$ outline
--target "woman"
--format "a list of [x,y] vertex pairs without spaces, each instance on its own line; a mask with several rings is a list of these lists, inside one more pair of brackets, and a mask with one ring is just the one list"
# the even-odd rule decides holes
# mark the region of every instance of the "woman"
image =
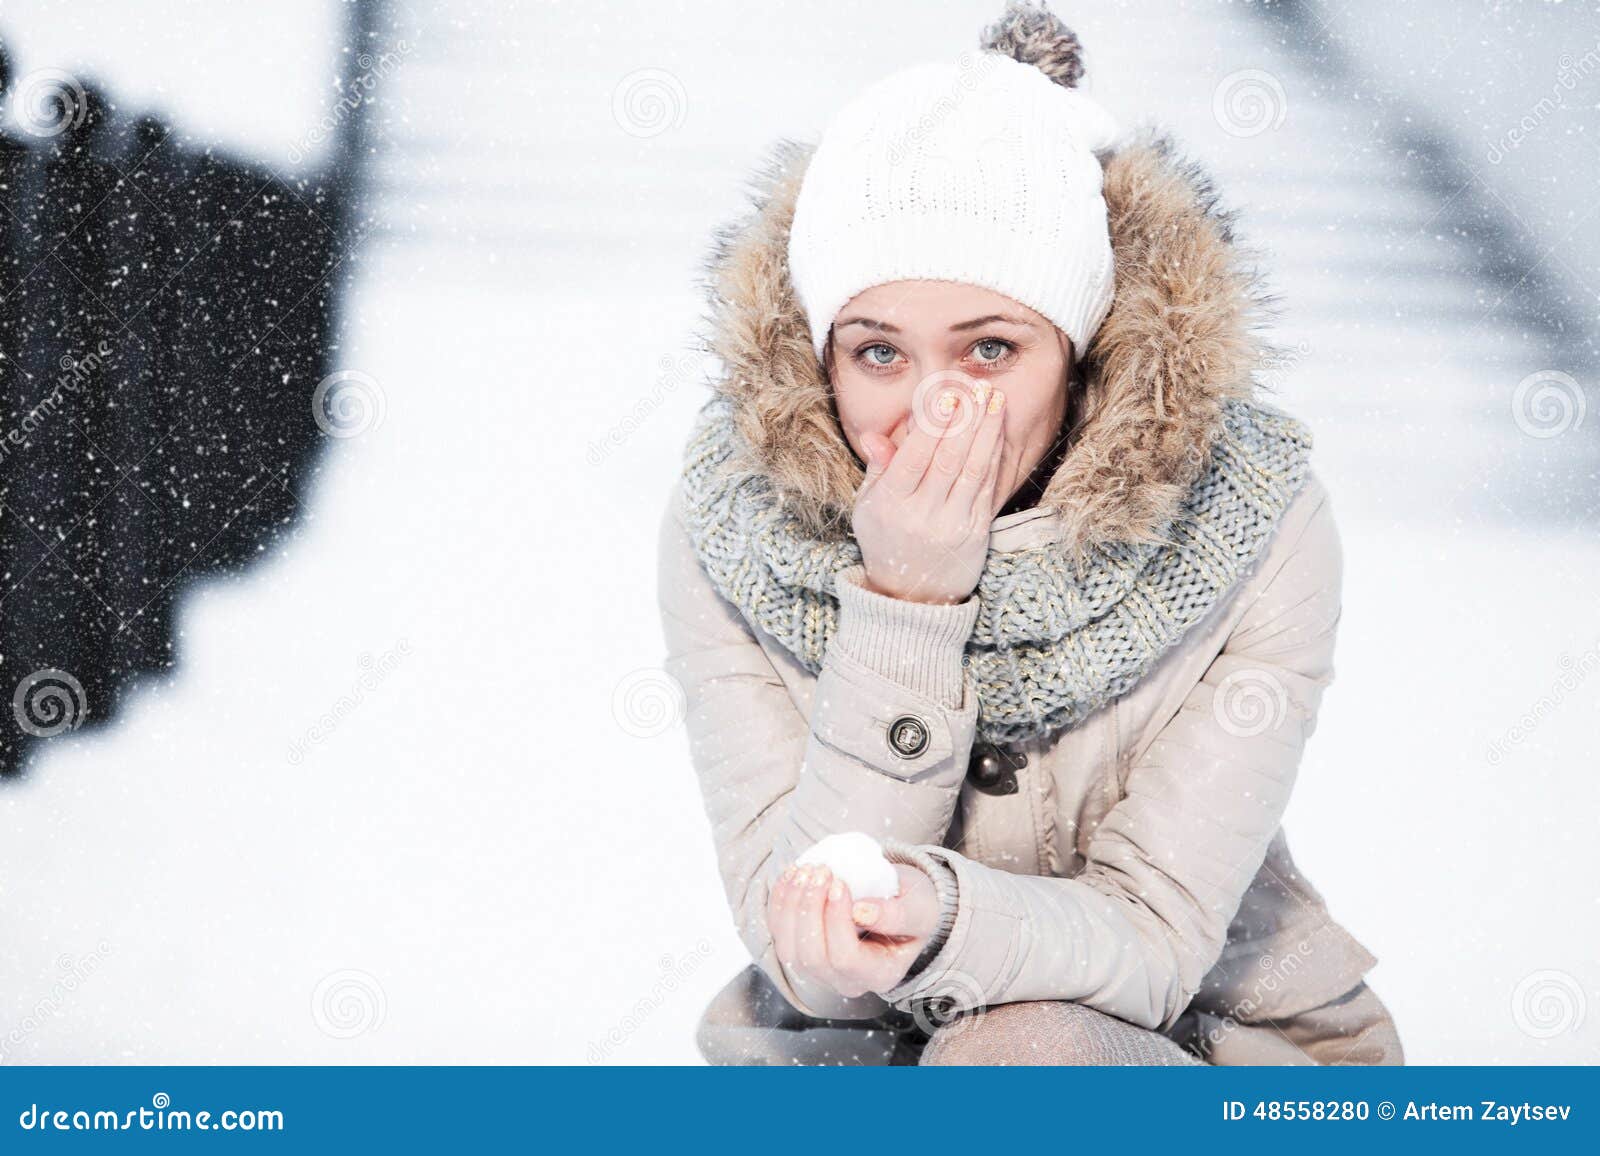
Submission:
[[[712,1063],[1401,1064],[1403,1050],[1388,1012],[1363,977],[1377,959],[1339,924],[1291,858],[1280,823],[1332,664],[1343,559],[1327,492],[1306,463],[1311,440],[1301,423],[1255,399],[1251,372],[1266,352],[1254,333],[1264,300],[1203,175],[1156,132],[1119,144],[1108,115],[1074,87],[1083,73],[1078,39],[1047,11],[1013,2],[974,55],[897,71],[842,109],[815,148],[780,145],[746,220],[720,235],[711,264],[712,344],[727,372],[699,416],[662,526],[660,596],[669,672],[685,689],[691,744],[730,905],[754,961],[706,1009],[698,1044]],[[900,876],[897,897],[857,901],[825,869],[795,870],[795,858],[820,837],[855,829],[879,839]]]

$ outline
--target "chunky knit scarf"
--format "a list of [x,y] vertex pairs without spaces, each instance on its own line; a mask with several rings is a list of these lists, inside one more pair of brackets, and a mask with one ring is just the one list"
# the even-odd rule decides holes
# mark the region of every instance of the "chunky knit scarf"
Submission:
[[[1280,517],[1304,482],[1312,439],[1302,422],[1259,402],[1228,398],[1209,461],[1167,533],[1168,543],[1095,546],[1076,564],[1050,545],[990,553],[976,590],[981,605],[963,660],[976,686],[979,738],[995,744],[1023,742],[1076,724],[1126,691],[1253,566]],[[862,561],[858,544],[849,536],[826,540],[810,537],[780,504],[768,478],[747,468],[727,399],[719,395],[701,408],[687,447],[683,472],[688,525],[699,560],[716,588],[755,625],[775,638],[808,670],[817,674],[838,622],[835,576]]]

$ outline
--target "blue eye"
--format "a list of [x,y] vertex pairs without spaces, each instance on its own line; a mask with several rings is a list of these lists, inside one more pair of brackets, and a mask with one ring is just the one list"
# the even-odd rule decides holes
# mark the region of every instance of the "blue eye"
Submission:
[[984,356],[980,353],[979,360],[986,363],[994,363],[1002,360],[1012,351],[1013,347],[1010,343],[1000,339],[983,339],[975,344],[974,351],[980,351],[987,347],[993,347],[994,351],[993,356]]
[[894,363],[898,352],[889,344],[878,342],[862,348],[855,355],[857,360],[871,368],[886,368]]

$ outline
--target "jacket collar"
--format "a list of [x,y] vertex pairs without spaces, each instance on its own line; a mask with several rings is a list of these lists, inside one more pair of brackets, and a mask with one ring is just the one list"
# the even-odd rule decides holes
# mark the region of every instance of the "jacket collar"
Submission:
[[[1254,369],[1271,350],[1257,332],[1272,308],[1250,254],[1233,237],[1234,212],[1221,210],[1211,180],[1196,162],[1181,157],[1171,137],[1148,126],[1103,154],[1104,187],[1117,281],[1113,306],[1083,358],[1083,395],[1069,447],[1037,506],[998,518],[991,528],[991,549],[1007,550],[1054,541],[1080,552],[1096,544],[1160,542],[1209,457],[1228,398],[1255,399]],[[745,467],[768,477],[784,506],[814,535],[848,534],[850,509],[863,474],[838,425],[824,371],[813,353],[806,322],[787,272],[787,240],[800,183],[815,146],[782,139],[751,181],[752,212],[717,233],[704,271],[710,304],[707,344],[726,370],[713,387],[731,402]]]
[[1050,505],[1040,505],[999,517],[991,524],[989,549],[1003,552],[1010,552],[1048,543],[1061,541],[1065,534],[1065,521],[1057,507]]

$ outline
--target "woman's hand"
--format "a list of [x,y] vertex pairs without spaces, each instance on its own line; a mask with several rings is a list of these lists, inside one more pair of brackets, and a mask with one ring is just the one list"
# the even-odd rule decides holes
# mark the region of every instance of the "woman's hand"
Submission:
[[[897,451],[891,440],[877,433],[864,434],[868,473],[854,500],[853,531],[863,556],[867,588],[884,595],[914,602],[956,604],[972,595],[987,559],[989,530],[1003,500],[996,492],[1003,447],[1004,394],[962,374],[942,374],[933,379],[939,390],[930,406],[921,395],[935,392],[918,387],[910,433]],[[952,376],[960,378],[963,384],[937,384]],[[948,407],[940,403],[945,396],[955,399]]]
[[789,866],[772,889],[768,905],[768,926],[780,961],[788,973],[799,972],[846,997],[887,991],[903,979],[938,924],[940,904],[933,883],[922,870],[906,864],[896,864],[900,891],[895,898],[853,901],[847,886],[824,866]]

